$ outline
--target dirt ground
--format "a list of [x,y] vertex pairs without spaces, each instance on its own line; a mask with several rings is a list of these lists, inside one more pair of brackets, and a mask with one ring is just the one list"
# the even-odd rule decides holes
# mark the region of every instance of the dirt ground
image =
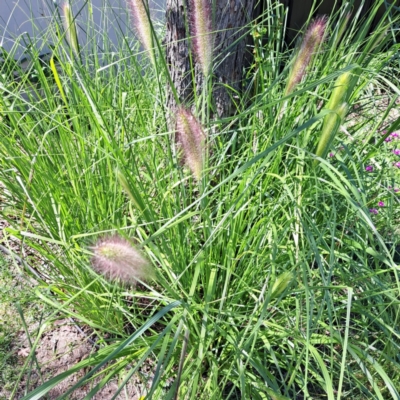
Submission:
[[[56,321],[41,335],[34,353],[31,355],[31,345],[36,339],[42,313],[41,305],[28,302],[22,305],[29,331],[29,339],[22,325],[14,303],[19,302],[18,293],[34,292],[34,281],[30,283],[23,278],[21,271],[21,260],[17,260],[6,254],[6,250],[21,254],[20,243],[15,240],[4,240],[3,229],[9,225],[6,221],[0,221],[0,257],[5,259],[8,277],[7,282],[0,282],[3,286],[3,293],[9,290],[10,296],[0,296],[0,339],[8,335],[6,354],[2,353],[5,360],[0,360],[1,368],[7,363],[7,368],[15,371],[5,387],[0,387],[0,400],[20,399],[26,394],[48,380],[69,369],[82,360],[91,356],[96,350],[91,330],[87,327],[78,325],[71,319],[60,319]],[[138,375],[134,375],[116,398],[118,400],[139,400],[144,394],[145,386],[142,380]],[[78,373],[70,376],[50,391],[43,399],[54,400],[63,394],[77,382],[89,370],[82,370]],[[120,382],[117,378],[110,381],[92,398],[96,400],[111,400],[125,376],[121,376]],[[79,400],[84,398],[102,377],[76,390],[69,396],[67,400]],[[20,371],[24,371],[16,391],[12,397],[12,391]],[[31,250],[25,248],[25,256],[35,257]],[[22,368],[27,360],[29,368]],[[12,295],[17,292],[17,296]]]
[[[82,360],[88,357],[96,350],[90,340],[87,329],[80,329],[69,320],[63,319],[55,322],[52,328],[45,332],[40,339],[39,344],[35,352],[35,357],[40,368],[40,372],[45,381],[67,370]],[[54,400],[63,394],[79,380],[87,371],[82,371],[69,377],[50,391],[47,400]],[[139,400],[142,394],[138,388],[143,385],[137,379],[133,377],[116,399],[121,400]],[[117,380],[113,380],[106,385],[92,398],[96,400],[111,400],[119,387]],[[18,354],[21,360],[30,355],[30,347],[26,335],[22,334],[20,339],[21,343],[14,343],[19,347]],[[73,392],[68,399],[73,400],[83,399],[95,385],[91,383],[84,386]],[[33,367],[31,371],[30,384],[30,390],[40,385],[41,381],[37,368]],[[19,391],[22,395],[27,386],[28,378],[27,373],[20,385]]]

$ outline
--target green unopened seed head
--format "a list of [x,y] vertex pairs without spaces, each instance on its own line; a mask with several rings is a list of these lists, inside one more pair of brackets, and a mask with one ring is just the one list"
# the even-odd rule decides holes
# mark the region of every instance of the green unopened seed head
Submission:
[[77,32],[75,23],[71,8],[69,3],[65,2],[62,6],[63,17],[64,17],[63,21],[64,27],[66,34],[66,39],[68,43],[71,47],[75,54],[79,54],[79,46]]
[[325,116],[320,140],[319,140],[316,152],[316,155],[320,157],[325,157],[328,153],[332,143],[339,128],[341,124],[345,118],[348,110],[348,103],[342,103],[334,110],[326,116]]
[[337,79],[334,85],[331,96],[327,105],[327,109],[334,110],[344,102],[346,101],[351,82],[353,75],[353,71],[349,71],[340,75]]
[[271,293],[271,297],[269,298],[273,299],[278,297],[288,288],[292,281],[294,276],[292,272],[288,271],[286,271],[279,275],[276,279],[272,287]]

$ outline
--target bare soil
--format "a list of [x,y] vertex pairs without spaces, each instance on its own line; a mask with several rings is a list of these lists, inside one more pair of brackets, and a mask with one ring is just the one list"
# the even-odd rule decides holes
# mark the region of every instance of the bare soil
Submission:
[[[69,320],[63,319],[55,322],[52,328],[45,332],[42,336],[38,346],[35,351],[35,355],[39,368],[34,367],[30,370],[29,385],[29,391],[43,383],[39,374],[39,370],[44,382],[45,381],[69,369],[82,360],[89,357],[96,350],[88,335],[89,329],[80,329]],[[50,400],[56,399],[63,394],[89,371],[82,370],[78,373],[70,376],[49,392],[47,399]],[[128,383],[117,397],[116,400],[138,400],[142,394],[138,388],[142,386],[134,377],[131,382]],[[92,398],[95,400],[108,400],[112,398],[117,391],[119,386],[117,380],[112,380],[107,384]],[[29,343],[25,334],[21,334],[20,342],[15,344],[19,347],[18,354],[21,361],[31,353]],[[70,400],[76,400],[83,399],[100,379],[97,380],[82,387],[73,392],[69,397]],[[20,396],[27,389],[28,379],[28,374],[25,374],[19,388]]]
[[[0,336],[9,335],[9,348],[6,349],[9,354],[7,368],[16,371],[12,375],[16,382],[7,382],[6,387],[0,387],[0,400],[20,399],[26,394],[50,379],[69,369],[82,360],[88,358],[97,350],[89,328],[84,326],[79,326],[71,319],[60,319],[54,322],[41,336],[33,354],[31,350],[31,343],[35,342],[41,319],[44,314],[40,305],[31,303],[23,305],[30,338],[25,332],[13,301],[5,301],[0,298]],[[7,260],[7,266],[12,277],[9,283],[16,292],[33,292],[35,284],[34,280],[28,281],[23,277],[21,261],[29,259],[31,267],[33,258],[38,263],[43,262],[37,254],[33,253],[31,249],[22,249],[18,240],[10,239],[5,240],[4,229],[9,223],[0,220],[0,256]],[[145,387],[143,380],[136,375],[126,384],[116,400],[139,400],[144,393]],[[77,373],[68,377],[53,389],[42,399],[54,400],[63,394],[89,371],[82,370]],[[115,394],[124,376],[120,380],[116,378],[107,383],[92,399],[96,400],[110,400]],[[67,400],[76,400],[84,398],[101,378],[100,377],[76,390],[69,396]],[[13,396],[12,391],[16,384],[18,375],[22,371],[22,377]],[[18,255],[18,259],[6,254],[6,249]],[[27,368],[22,367],[28,361]]]

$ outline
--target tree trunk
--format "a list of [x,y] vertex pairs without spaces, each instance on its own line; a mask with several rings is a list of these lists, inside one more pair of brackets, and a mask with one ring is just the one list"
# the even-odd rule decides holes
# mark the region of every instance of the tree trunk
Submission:
[[[211,74],[213,81],[213,99],[216,113],[220,117],[230,116],[234,111],[232,99],[234,92],[225,86],[227,86],[240,92],[242,84],[242,75],[246,60],[246,38],[248,31],[249,23],[253,18],[254,0],[210,0],[211,4],[215,3],[215,21],[213,29],[216,33],[214,45],[213,70]],[[190,105],[193,98],[194,90],[200,91],[204,80],[200,67],[193,56],[195,67],[195,86],[192,80],[189,55],[189,35],[188,25],[185,15],[186,9],[189,13],[190,2],[186,0],[167,0],[166,25],[166,45],[167,63],[171,77],[176,89],[181,104]],[[167,101],[168,108],[173,112],[177,105],[170,89]]]
[[[209,0],[211,4],[215,4],[215,19],[214,28],[215,34],[213,80],[213,99],[216,113],[220,117],[232,115],[234,111],[232,98],[235,91],[241,92],[243,70],[249,58],[246,59],[246,46],[249,42],[249,35],[246,36],[246,27],[262,13],[263,8],[267,3],[263,0],[258,1],[252,0]],[[190,33],[184,12],[190,12],[190,0],[167,0],[166,25],[166,48],[168,68],[179,98],[179,102],[191,106],[195,89],[200,94],[203,81],[201,70],[194,57],[195,66],[194,83],[191,71],[189,56],[189,41]],[[303,27],[308,18],[312,8],[313,0],[300,1],[296,0],[275,0],[283,4],[289,11],[286,39],[289,43],[295,38]],[[331,14],[335,8],[336,0],[320,0],[314,11],[315,15],[323,13]],[[374,0],[354,0],[354,9],[364,4],[362,13],[366,13]],[[177,106],[171,90],[169,90],[167,105],[172,114]],[[346,2],[341,0],[337,4],[341,6]],[[400,0],[395,0],[395,4],[399,4]],[[382,7],[381,15],[385,8]]]

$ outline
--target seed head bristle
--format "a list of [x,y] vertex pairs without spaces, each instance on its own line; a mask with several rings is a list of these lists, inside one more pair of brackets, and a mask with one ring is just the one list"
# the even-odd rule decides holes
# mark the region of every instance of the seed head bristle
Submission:
[[307,30],[303,39],[300,47],[295,57],[289,76],[287,86],[285,91],[285,95],[289,95],[301,81],[305,74],[306,70],[314,55],[318,50],[325,37],[325,34],[328,20],[326,16],[318,16],[311,24]]
[[148,53],[152,62],[155,66],[155,55],[153,46],[152,31],[151,24],[149,18],[149,9],[147,0],[127,0],[129,8],[131,12],[132,20],[133,24],[139,39],[144,48]]
[[177,142],[182,147],[184,155],[184,160],[197,180],[200,180],[203,169],[206,147],[206,136],[201,125],[190,111],[184,107],[180,107],[177,112],[176,121]]
[[201,67],[204,76],[208,76],[211,69],[214,44],[214,37],[212,23],[212,12],[210,0],[190,0],[189,22],[192,39],[193,48],[195,56]]
[[115,280],[129,284],[135,284],[138,280],[143,281],[150,279],[154,277],[154,271],[149,261],[126,239],[117,235],[101,238],[91,249],[93,253],[91,261],[94,270],[103,275],[110,280]]

